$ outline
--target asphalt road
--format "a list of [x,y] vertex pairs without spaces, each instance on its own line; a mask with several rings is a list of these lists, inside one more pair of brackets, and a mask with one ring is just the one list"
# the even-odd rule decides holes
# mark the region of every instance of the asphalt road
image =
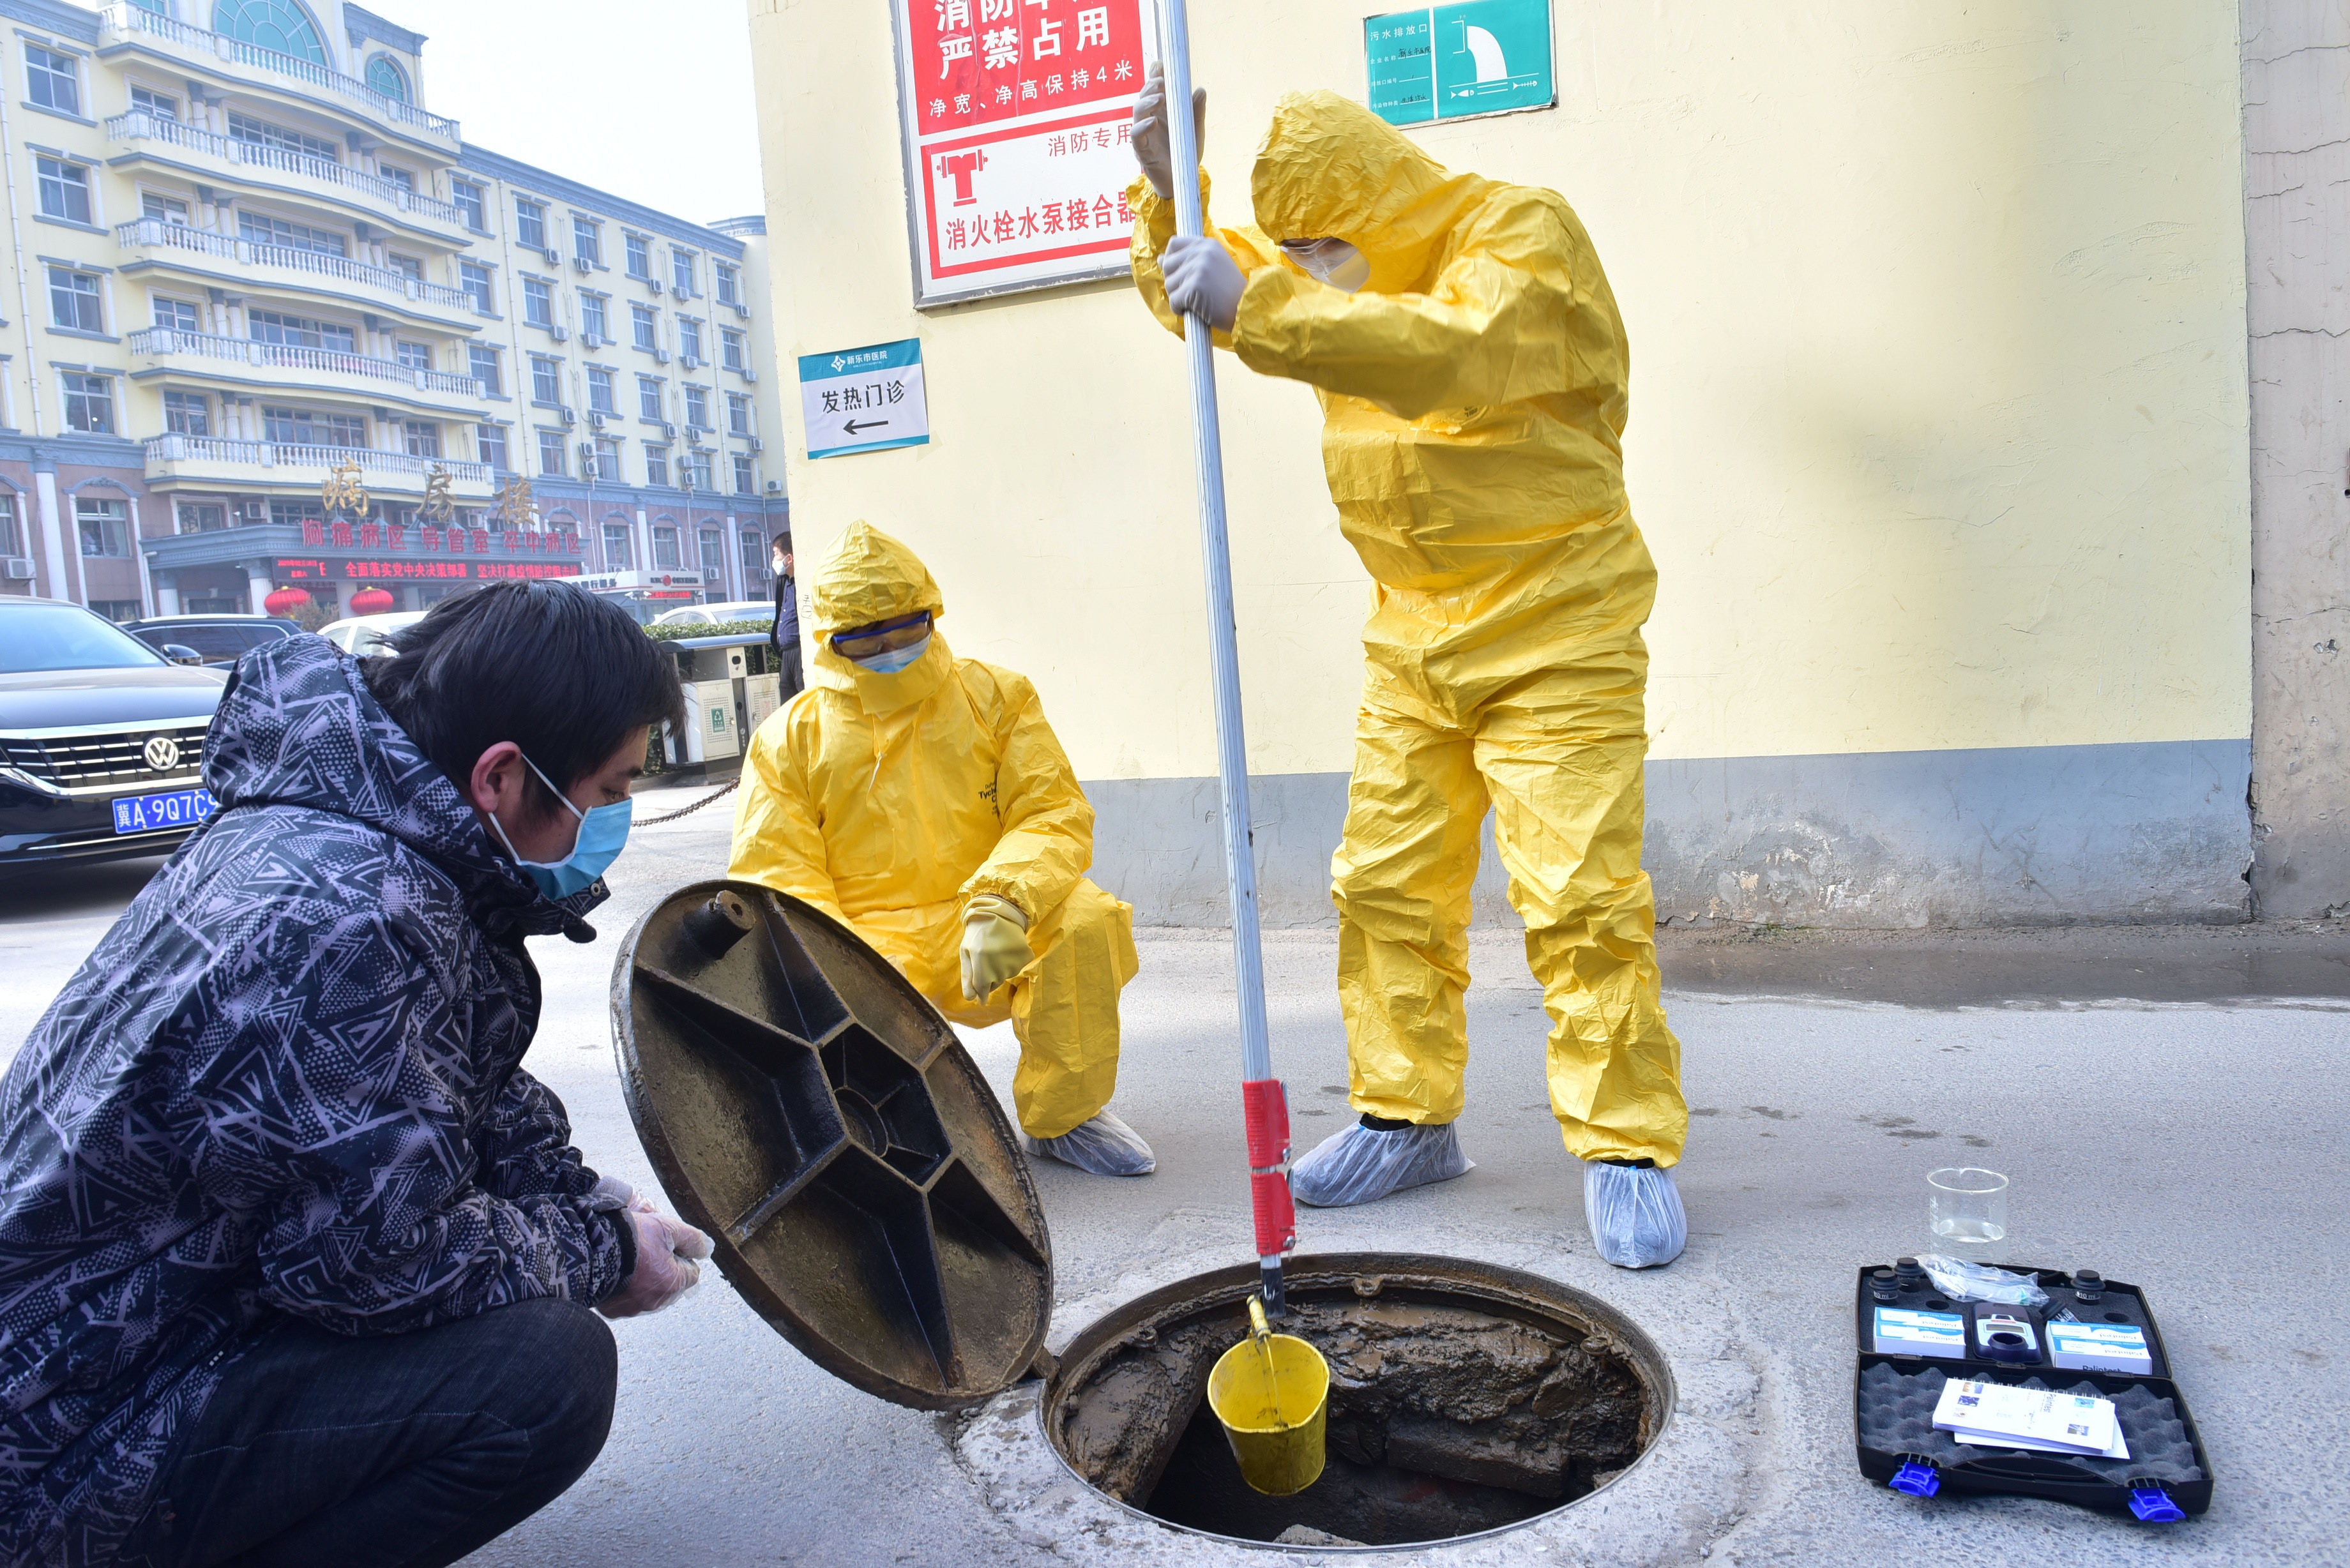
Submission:
[[[1740,1563],[2115,1560],[2237,1564],[2343,1562],[2341,1518],[2350,1502],[2350,1323],[2339,1308],[2345,1220],[2344,1025],[2350,1010],[2350,942],[2333,928],[1825,938],[1802,933],[1670,933],[1669,997],[1696,1120],[1679,1180],[1693,1227],[1687,1256],[1670,1270],[1625,1276],[1590,1260],[1576,1178],[1544,1103],[1540,1002],[1510,932],[1478,936],[1464,1179],[1368,1209],[1303,1217],[1308,1251],[1443,1242],[1467,1256],[1518,1240],[1563,1247],[1576,1279],[1637,1318],[1719,1320],[1718,1355],[1752,1369],[1740,1453],[1719,1479],[1727,1504],[1653,1560]],[[2013,1261],[2098,1269],[2147,1289],[2213,1460],[2218,1499],[2209,1516],[2161,1531],[2032,1500],[1909,1501],[1860,1479],[1852,1451],[1852,1270],[1926,1247],[1924,1173],[1942,1163],[1983,1163],[2012,1176]],[[989,1496],[948,1443],[955,1424],[862,1397],[806,1363],[713,1276],[670,1312],[617,1325],[623,1379],[613,1438],[591,1473],[558,1503],[470,1561],[486,1565],[1014,1563],[1085,1555],[1036,1532],[1019,1497]],[[1122,1183],[1040,1168],[1063,1303],[1114,1301],[1137,1272],[1196,1253],[1201,1267],[1240,1261],[1249,1247],[1238,1142],[1230,950],[1223,932],[1153,931],[1124,1004],[1128,1052],[1117,1106],[1157,1147],[1159,1173]],[[644,1185],[651,1177],[618,1094],[605,1010],[616,936],[660,894],[722,869],[730,805],[639,833],[619,865],[599,943],[537,942],[549,1005],[529,1066],[563,1096],[590,1161]],[[0,990],[0,1051],[10,1051],[152,867],[135,864],[17,881],[0,888],[0,938],[13,961]],[[1277,1070],[1291,1083],[1301,1147],[1343,1126],[1344,1044],[1332,986],[1332,932],[1272,932],[1266,955]],[[1016,1048],[1006,1027],[966,1036],[975,1057],[1006,1099]],[[1170,1555],[1263,1563],[1281,1554],[1170,1542]],[[1397,1552],[1392,1560],[1447,1563],[1458,1548]]]

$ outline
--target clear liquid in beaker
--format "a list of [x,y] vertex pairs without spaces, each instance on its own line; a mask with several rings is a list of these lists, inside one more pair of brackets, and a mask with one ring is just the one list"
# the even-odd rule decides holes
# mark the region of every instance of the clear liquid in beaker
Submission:
[[1929,1225],[1936,1242],[1961,1249],[1986,1247],[2002,1241],[2008,1231],[2008,1178],[1999,1173],[1974,1168],[1948,1168],[1929,1172]]

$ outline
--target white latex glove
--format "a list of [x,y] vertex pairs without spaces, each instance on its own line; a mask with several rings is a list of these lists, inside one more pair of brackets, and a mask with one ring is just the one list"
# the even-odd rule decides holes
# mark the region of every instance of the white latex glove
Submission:
[[1178,236],[1169,242],[1160,262],[1170,303],[1178,313],[1201,317],[1217,330],[1231,330],[1248,279],[1220,242],[1208,236]]
[[[1161,200],[1172,199],[1172,182],[1170,136],[1166,111],[1166,92],[1162,65],[1153,65],[1147,78],[1145,87],[1137,100],[1129,138],[1143,173]],[[1195,147],[1204,149],[1205,88],[1194,88]]]
[[699,1281],[699,1261],[711,1255],[710,1239],[695,1228],[654,1211],[650,1204],[635,1199],[624,1211],[634,1228],[637,1249],[637,1264],[619,1292],[598,1305],[598,1310],[608,1318],[620,1319],[661,1310]]
[[961,963],[963,992],[970,1001],[982,1002],[1029,965],[1035,956],[1026,937],[1027,917],[1014,904],[999,897],[983,894],[973,897],[966,909]]

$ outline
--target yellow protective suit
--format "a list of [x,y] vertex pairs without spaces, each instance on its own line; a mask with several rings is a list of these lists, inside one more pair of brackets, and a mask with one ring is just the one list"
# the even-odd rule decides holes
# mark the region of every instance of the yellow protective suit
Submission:
[[[874,675],[831,650],[835,633],[944,607],[934,580],[908,546],[860,521],[844,533],[816,574],[807,688],[757,729],[745,759],[728,875],[801,898],[850,924],[953,1021],[980,1027],[1011,1018],[1022,1048],[1014,1095],[1021,1126],[1038,1139],[1061,1136],[1101,1111],[1114,1092],[1119,1045],[1118,992],[1138,971],[1130,908],[1082,876],[1091,862],[1094,815],[1026,678],[977,660],[958,660],[935,629],[925,652],[902,672]],[[1035,961],[983,1004],[964,999],[959,961],[966,903],[981,893],[1006,898],[1026,916]]]
[[[1549,1016],[1550,1099],[1569,1150],[1582,1158],[1679,1160],[1687,1128],[1678,1050],[1659,1002],[1652,890],[1640,865],[1647,654],[1640,631],[1654,601],[1655,569],[1628,508],[1620,471],[1629,351],[1609,286],[1583,225],[1557,193],[1451,173],[1358,104],[1319,91],[1282,99],[1253,169],[1256,228],[1210,228],[1248,276],[1232,330],[1218,339],[1253,370],[1314,385],[1325,411],[1324,462],[1342,527],[1375,580],[1350,803],[1333,878],[1341,927],[1339,984],[1350,1044],[1352,1103],[1359,1111],[1424,1124],[1450,1122],[1462,1110],[1469,913],[1482,822],[1488,809]],[[1133,270],[1145,300],[1180,335],[1158,261],[1174,229],[1174,206],[1137,181]],[[1353,296],[1315,280],[1282,255],[1277,241],[1346,239],[1369,261],[1369,281]]]

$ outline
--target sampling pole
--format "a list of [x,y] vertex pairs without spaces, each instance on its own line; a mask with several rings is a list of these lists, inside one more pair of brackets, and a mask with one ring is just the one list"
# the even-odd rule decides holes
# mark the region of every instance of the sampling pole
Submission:
[[[1222,466],[1211,325],[1199,316],[1183,317],[1189,367],[1211,671],[1220,766],[1221,810],[1232,919],[1252,1205],[1265,1306],[1276,1317],[1284,1312],[1282,1257],[1295,1243],[1295,1209],[1288,1184],[1289,1124],[1284,1088],[1271,1069]],[[1159,0],[1164,32],[1165,91],[1179,235],[1198,236],[1204,232],[1185,0]]]

